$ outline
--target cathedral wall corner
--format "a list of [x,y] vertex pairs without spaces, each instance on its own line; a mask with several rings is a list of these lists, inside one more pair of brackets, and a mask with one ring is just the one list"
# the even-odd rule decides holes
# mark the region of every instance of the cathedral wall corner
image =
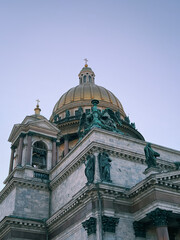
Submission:
[[14,213],[15,216],[18,216],[26,218],[39,219],[47,219],[49,216],[49,191],[41,189],[29,188],[24,187],[20,186],[17,186],[16,193],[16,199]]
[[84,164],[82,164],[63,181],[55,188],[52,190],[51,199],[51,214],[53,214],[71,200],[72,200],[73,196],[85,186],[86,186],[87,179],[86,178],[84,172],[85,167]]
[[15,209],[16,193],[16,188],[14,188],[7,196],[0,204],[0,221],[6,216],[13,215]]

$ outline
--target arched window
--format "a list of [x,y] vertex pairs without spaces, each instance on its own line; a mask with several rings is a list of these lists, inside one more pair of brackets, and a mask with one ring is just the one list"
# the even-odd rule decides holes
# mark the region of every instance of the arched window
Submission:
[[89,81],[91,84],[92,80],[90,74],[89,77]]
[[46,168],[47,163],[46,165],[47,160],[46,162],[47,156],[47,149],[45,143],[41,141],[38,141],[34,143],[33,147],[32,162],[32,166],[37,168],[42,169]]
[[84,75],[83,78],[83,82],[86,83],[86,75]]

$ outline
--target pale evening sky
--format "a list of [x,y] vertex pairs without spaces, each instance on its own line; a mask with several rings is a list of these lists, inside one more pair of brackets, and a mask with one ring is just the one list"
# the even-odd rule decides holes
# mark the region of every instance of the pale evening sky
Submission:
[[8,173],[10,154],[10,144],[7,140],[14,124],[22,122],[26,115],[33,115],[37,97],[39,98],[42,115],[49,119],[55,104],[63,93],[72,87],[78,85],[78,74],[84,64],[83,59],[88,57],[90,66],[96,74],[96,84],[104,87],[111,91],[118,97],[131,121],[136,123],[137,128],[147,141],[160,145],[180,150],[180,128],[178,122],[180,115],[179,101],[180,87],[180,0],[93,0],[89,1],[77,0],[0,0],[0,77],[1,85],[0,89],[1,107],[1,140],[0,145],[1,159],[0,189],[4,186],[2,184]]

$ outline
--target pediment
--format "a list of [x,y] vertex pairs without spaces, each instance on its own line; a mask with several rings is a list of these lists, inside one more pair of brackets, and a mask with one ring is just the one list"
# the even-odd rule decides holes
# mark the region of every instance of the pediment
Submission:
[[[25,118],[22,122],[22,124],[27,124],[27,123],[35,121],[35,118],[30,116],[29,116],[25,117]],[[36,121],[37,121],[37,120],[36,119]]]
[[13,142],[21,132],[24,133],[26,133],[30,131],[41,132],[41,133],[44,132],[47,134],[51,134],[52,133],[54,135],[58,134],[60,131],[54,124],[50,123],[47,119],[43,118],[44,119],[39,119],[29,116],[27,116],[21,124],[16,124],[14,125],[9,137],[8,141]]
[[17,132],[21,125],[19,124],[15,124],[12,129],[8,139],[9,142],[11,142],[13,137]]
[[46,119],[42,119],[42,120],[35,121],[31,121],[26,124],[26,126],[28,126],[29,130],[31,127],[35,127],[41,129],[45,129],[50,131],[57,132],[57,134],[60,130]]

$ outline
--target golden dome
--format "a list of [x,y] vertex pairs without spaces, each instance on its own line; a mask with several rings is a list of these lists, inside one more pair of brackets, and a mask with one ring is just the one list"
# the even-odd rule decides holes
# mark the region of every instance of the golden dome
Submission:
[[98,110],[102,111],[108,108],[115,112],[119,112],[121,114],[116,114],[117,118],[121,117],[121,124],[118,125],[118,129],[126,135],[131,136],[138,139],[144,140],[143,136],[135,129],[135,124],[131,123],[129,119],[125,113],[122,105],[116,96],[110,91],[103,87],[96,85],[94,79],[95,79],[95,75],[91,68],[86,64],[82,69],[79,74],[79,85],[70,89],[60,97],[54,108],[51,116],[50,121],[58,125],[58,127],[61,131],[61,141],[64,145],[64,137],[68,137],[71,143],[70,149],[77,143],[78,139],[79,123],[82,113],[86,113],[87,115],[91,112],[92,104],[93,99],[99,101],[98,106]]
[[85,66],[81,71],[78,76],[79,76],[79,85],[77,86],[72,88],[62,95],[56,104],[53,110],[52,116],[51,116],[50,120],[52,120],[55,115],[58,115],[63,118],[64,117],[60,115],[63,113],[67,110],[71,111],[71,115],[74,115],[74,111],[81,107],[85,110],[88,108],[91,109],[92,105],[91,103],[92,99],[96,99],[99,100],[98,108],[102,109],[109,108],[115,111],[119,111],[123,119],[126,115],[122,106],[122,105],[116,96],[111,92],[105,88],[97,85],[94,83],[94,79],[95,75],[91,68],[85,65]]

